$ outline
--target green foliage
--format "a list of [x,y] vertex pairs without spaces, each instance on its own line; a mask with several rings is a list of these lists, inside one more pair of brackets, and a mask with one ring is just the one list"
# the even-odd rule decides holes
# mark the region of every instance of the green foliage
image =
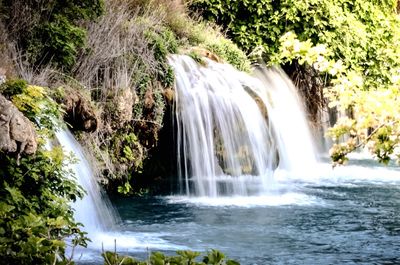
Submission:
[[102,14],[104,6],[103,0],[86,0],[82,1],[78,0],[67,1],[57,0],[46,1],[42,0],[35,1],[21,0],[2,0],[3,7],[2,12],[11,34],[17,41],[21,48],[28,53],[29,61],[37,66],[51,62],[62,68],[67,69],[71,68],[74,63],[79,50],[84,47],[86,35],[85,29],[81,26],[81,22],[85,20],[93,20]]
[[51,61],[52,60],[62,67],[69,68],[75,63],[75,58],[80,48],[84,47],[86,34],[84,29],[71,23],[68,18],[60,15],[54,16],[54,20],[43,25],[42,31],[43,37],[49,40],[41,45],[30,46],[28,49],[35,58],[41,58],[43,51],[52,55]]
[[69,201],[74,201],[83,195],[82,191],[70,177],[71,173],[65,170],[66,164],[61,149],[56,148],[51,151],[40,150],[35,157],[22,158],[18,164],[15,159],[2,154],[0,174],[3,181],[0,187],[1,199],[0,216],[1,238],[0,245],[2,260],[8,260],[10,265],[17,261],[21,264],[33,263],[38,264],[50,263],[54,260],[57,254],[64,258],[66,245],[63,240],[68,237],[73,236],[73,244],[85,245],[85,237],[74,221],[72,209],[68,204]]
[[233,260],[226,259],[225,255],[219,251],[212,249],[204,256],[201,262],[195,260],[202,254],[199,252],[187,251],[177,251],[177,256],[167,256],[160,252],[152,252],[147,261],[140,261],[132,257],[126,256],[122,256],[114,252],[107,251],[102,254],[104,261],[104,265],[169,265],[234,265],[239,265],[241,264]]
[[67,164],[73,162],[72,158],[64,155],[61,148],[55,148],[46,151],[43,146],[46,140],[60,125],[60,113],[58,105],[47,96],[46,89],[42,87],[27,85],[23,80],[10,80],[2,88],[11,97],[14,104],[34,123],[40,136],[38,150],[34,156],[24,157],[17,159],[0,151],[0,258],[4,264],[72,264],[73,262],[68,259],[65,252],[67,246],[66,241],[67,237],[71,247],[79,245],[86,246],[87,239],[84,232],[79,229],[81,225],[75,222],[73,216],[73,212],[70,203],[83,196],[83,191],[76,183],[71,172],[67,168]]
[[14,95],[23,93],[23,92],[27,87],[28,83],[24,80],[20,79],[12,79],[8,80],[4,83],[0,85],[0,93],[6,97],[9,98]]
[[394,158],[400,162],[400,135],[398,102],[400,87],[400,18],[395,12],[397,1],[393,0],[381,1],[341,0],[337,1],[327,0],[293,1],[285,0],[281,1],[253,0],[240,1],[218,0],[195,0],[191,8],[202,11],[205,17],[225,27],[234,41],[246,51],[261,55],[270,64],[284,64],[296,60],[301,64],[308,64],[324,74],[328,88],[324,90],[324,95],[330,101],[329,106],[336,109],[341,113],[353,114],[338,120],[337,124],[327,133],[336,141],[330,152],[332,158],[335,163],[344,163],[347,159],[346,155],[359,148],[366,147],[380,162],[385,163]]
[[203,12],[204,17],[223,25],[228,31],[229,36],[245,50],[251,52],[257,47],[261,46],[264,52],[263,57],[269,62],[280,55],[280,38],[289,31],[295,33],[300,41],[308,41],[313,44],[326,44],[332,51],[330,58],[335,61],[342,59],[344,66],[363,74],[365,80],[364,84],[366,88],[373,87],[377,84],[385,84],[390,83],[390,70],[394,67],[398,67],[400,63],[399,42],[400,37],[399,28],[399,18],[394,12],[395,1],[375,2],[356,0],[343,0],[335,1],[329,0],[293,1],[285,0],[277,2],[262,0],[235,1],[221,0],[199,0],[194,2],[192,8]]
[[[313,43],[326,43],[334,52],[336,59],[343,58],[346,64],[355,67],[366,67],[370,61],[382,61],[372,56],[376,51],[395,40],[396,24],[398,20],[394,12],[395,1],[379,2],[374,3],[358,0],[343,0],[335,1],[329,0],[293,1],[285,0],[277,2],[264,0],[231,1],[225,0],[196,0],[191,7],[196,10],[200,10],[206,18],[212,20],[225,27],[228,31],[229,36],[244,49],[249,52],[261,45],[265,51],[264,57],[269,59],[279,52],[280,43],[278,39],[290,30],[298,36],[300,41],[309,40]],[[391,56],[385,56],[388,60]]]
[[[216,55],[221,59],[227,63],[231,64],[239,70],[247,72],[250,72],[250,61],[247,57],[245,53],[234,43],[230,40],[223,36],[218,30],[203,22],[194,21],[187,18],[185,24],[188,29],[187,34],[188,46],[198,46],[207,50]],[[192,50],[187,54],[200,63],[202,63],[200,58],[196,58],[196,54]]]
[[57,128],[61,126],[61,109],[59,105],[48,96],[48,89],[43,87],[29,85],[25,80],[19,79],[11,79],[0,85],[0,93],[9,98],[18,109],[29,119],[40,128],[40,133],[48,135],[46,136],[51,136],[53,131]]
[[114,150],[113,159],[115,163],[123,163],[127,164],[131,167],[136,169],[141,167],[141,163],[143,152],[139,143],[137,136],[133,133],[131,127],[127,126],[124,132],[120,132],[114,135],[112,139],[112,149]]
[[191,50],[187,55],[189,56],[195,61],[199,64],[203,65],[207,64],[206,63],[202,56],[197,52],[193,50]]
[[174,33],[167,28],[162,27],[160,28],[150,28],[145,34],[154,53],[154,57],[158,63],[156,71],[156,77],[158,81],[160,81],[163,87],[172,87],[174,83],[174,76],[173,72],[171,68],[168,64],[167,59],[168,54],[173,54],[178,52],[178,41]]
[[231,41],[225,38],[220,37],[213,40],[209,39],[204,43],[205,48],[222,58],[228,63],[232,65],[241,71],[250,72],[250,62],[245,54]]
[[[22,84],[25,86],[11,86],[14,92],[20,92],[17,94],[12,95],[11,99],[15,106],[28,118],[38,126],[41,130],[40,132],[51,136],[53,131],[58,127],[61,126],[61,113],[60,106],[47,95],[46,88],[37,86],[27,85],[22,81],[9,81],[13,84]],[[10,86],[7,88],[10,89]]]
[[2,180],[0,186],[0,258],[4,264],[53,264],[57,258],[56,264],[63,264],[67,259],[65,255],[66,244],[64,239],[69,238],[73,246],[80,245],[85,246],[87,238],[73,218],[73,212],[69,203],[83,196],[83,192],[76,184],[66,166],[71,160],[66,158],[59,147],[49,151],[39,150],[35,156],[25,157],[18,160],[0,153],[0,175]]
[[174,33],[168,29],[166,28],[155,29],[153,28],[154,29],[149,29],[146,35],[149,41],[150,45],[154,45],[153,46],[154,53],[156,60],[161,61],[165,60],[168,54],[171,53],[177,53],[178,46],[178,42]]
[[150,78],[150,76],[146,75],[142,75],[138,83],[137,90],[137,94],[140,100],[138,103],[134,105],[133,114],[136,119],[138,119],[142,118],[143,114],[144,102],[145,95],[149,86],[151,85]]
[[131,195],[134,191],[131,185],[131,178],[133,172],[141,172],[143,165],[143,161],[145,157],[143,147],[140,143],[131,126],[127,126],[122,130],[115,133],[109,140],[110,142],[105,146],[112,152],[111,155],[112,162],[116,168],[117,166],[119,171],[117,171],[119,175],[115,176],[119,181],[117,189],[116,189],[118,193],[125,195]]

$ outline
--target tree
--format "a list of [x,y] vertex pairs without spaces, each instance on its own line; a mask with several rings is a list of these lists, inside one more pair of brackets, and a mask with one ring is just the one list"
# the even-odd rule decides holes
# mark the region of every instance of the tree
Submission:
[[[347,117],[339,120],[329,133],[336,142],[331,151],[331,157],[335,162],[342,163],[346,160],[346,154],[360,147],[367,146],[380,162],[388,162],[393,154],[400,158],[398,115],[400,60],[400,18],[395,12],[397,0],[378,1],[346,0],[297,0],[293,1],[285,0],[278,1],[262,0],[197,0],[191,5],[192,9],[202,12],[205,18],[216,22],[226,28],[233,40],[249,53],[261,50],[263,58],[270,64],[283,64],[297,60],[302,63],[318,68],[326,81],[325,97],[330,101],[330,107],[334,107],[343,113],[348,113]],[[341,142],[344,135],[349,135],[349,140]],[[322,48],[326,51],[317,51]]]

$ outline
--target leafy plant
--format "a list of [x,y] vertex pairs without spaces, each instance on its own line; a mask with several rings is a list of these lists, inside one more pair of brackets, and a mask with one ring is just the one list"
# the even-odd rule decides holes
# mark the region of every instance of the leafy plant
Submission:
[[244,52],[237,47],[233,42],[220,36],[214,39],[209,38],[204,44],[205,48],[219,56],[219,57],[224,59],[224,61],[232,65],[241,71],[250,72],[251,67],[250,66],[250,62]]
[[200,252],[188,251],[190,250],[177,251],[177,256],[168,256],[160,252],[152,252],[149,256],[148,260],[144,261],[139,261],[133,257],[127,256],[118,255],[115,249],[114,252],[108,251],[102,253],[104,260],[104,265],[171,265],[239,265],[241,264],[233,260],[227,259],[224,254],[217,250],[212,249],[204,256],[202,262],[196,261],[201,254]]
[[8,80],[4,83],[0,85],[0,93],[6,97],[9,98],[14,95],[23,93],[23,91],[27,88],[28,84],[25,80],[19,79],[12,79]]
[[73,174],[68,168],[68,164],[74,162],[73,158],[65,155],[60,147],[48,149],[44,147],[47,139],[51,137],[56,129],[60,127],[60,111],[58,105],[47,96],[46,88],[28,85],[22,80],[10,80],[2,88],[9,93],[15,105],[35,124],[39,137],[39,146],[35,155],[18,159],[0,151],[0,258],[4,264],[74,264],[66,254],[67,245],[73,248],[79,245],[85,247],[88,240],[85,233],[81,229],[81,225],[74,220],[71,206],[72,202],[83,196],[84,192],[76,183]]
[[[47,88],[42,87],[38,86],[26,85],[17,89],[20,93],[12,95],[11,99],[14,104],[20,111],[40,128],[40,132],[51,136],[53,132],[57,127],[61,126],[61,111],[60,106],[47,95]],[[23,82],[20,83],[24,84]]]
[[[334,163],[344,163],[347,159],[347,154],[359,148],[366,147],[381,162],[386,163],[391,159],[397,159],[400,163],[400,132],[398,110],[400,63],[400,17],[394,12],[398,2],[394,0],[379,1],[345,0],[278,1],[256,0],[239,1],[217,0],[195,0],[191,5],[192,10],[200,11],[206,19],[214,21],[222,26],[228,31],[228,35],[242,48],[253,55],[259,55],[270,64],[283,64],[295,61],[314,67],[324,77],[326,88],[323,93],[329,101],[329,107],[337,109],[340,114],[348,116],[339,120],[328,133],[336,141],[330,152]],[[343,141],[344,135],[349,140]]]
[[62,152],[61,148],[54,148],[49,151],[44,151],[41,147],[35,156],[23,157],[18,161],[14,158],[0,152],[0,175],[2,179],[0,186],[0,257],[4,264],[65,264],[70,261],[65,252],[67,246],[66,239],[70,242],[72,248],[78,245],[85,246],[88,239],[78,223],[74,221],[72,208],[69,203],[83,196],[83,191],[77,185],[66,166],[70,161]]
[[11,36],[17,41],[20,48],[28,53],[29,61],[35,65],[38,66],[51,62],[64,69],[70,69],[74,63],[79,50],[84,47],[86,34],[86,30],[81,26],[81,22],[85,20],[93,20],[100,16],[103,12],[103,0],[86,0],[82,1],[74,0],[70,1],[54,0],[50,1],[40,0],[36,1],[20,0],[3,0],[1,4],[3,8],[0,11],[4,17],[5,23],[8,27]]

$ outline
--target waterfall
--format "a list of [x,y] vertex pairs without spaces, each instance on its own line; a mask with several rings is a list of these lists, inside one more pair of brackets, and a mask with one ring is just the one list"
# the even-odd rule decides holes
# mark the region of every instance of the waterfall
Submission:
[[95,175],[88,161],[85,156],[82,148],[70,132],[66,130],[56,132],[56,137],[63,149],[65,153],[73,155],[78,161],[76,163],[68,165],[69,167],[74,173],[78,184],[82,186],[86,193],[83,199],[78,199],[72,206],[74,209],[74,216],[76,221],[82,223],[84,226],[84,230],[89,233],[89,237],[108,230],[111,230],[116,222],[117,215],[113,210],[111,204],[106,196],[102,192],[96,180]]
[[220,64],[205,58],[206,66],[198,64],[188,56],[174,55],[168,59],[175,72],[175,109],[177,121],[177,147],[179,179],[186,195],[211,197],[228,196],[256,196],[265,194],[270,188],[273,182],[276,169],[287,171],[311,172],[317,161],[312,138],[301,102],[294,87],[281,70],[258,68],[253,76],[241,72],[226,64]]
[[267,110],[270,115],[271,123],[277,135],[276,139],[279,150],[279,154],[281,158],[280,167],[293,173],[305,172],[308,174],[312,174],[316,164],[317,164],[316,143],[312,136],[306,117],[306,113],[299,94],[291,81],[283,71],[275,68],[271,69],[260,68],[255,71],[256,77],[262,82],[264,93],[269,96],[272,106]]

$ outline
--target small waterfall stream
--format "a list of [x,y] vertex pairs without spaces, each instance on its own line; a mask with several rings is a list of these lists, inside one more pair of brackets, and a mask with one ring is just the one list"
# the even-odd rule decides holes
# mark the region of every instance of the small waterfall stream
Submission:
[[310,174],[317,161],[314,145],[301,102],[294,87],[281,70],[257,68],[255,77],[239,71],[226,64],[222,64],[206,59],[206,67],[197,63],[188,56],[175,55],[170,57],[169,62],[175,70],[175,79],[178,150],[180,179],[187,195],[203,197],[236,196],[257,196],[265,194],[272,187],[275,169],[279,165],[279,170],[300,172],[305,175]]
[[303,104],[297,90],[291,81],[282,70],[274,68],[270,69],[260,68],[255,70],[255,76],[262,82],[264,91],[267,96],[264,100],[265,103],[269,99],[271,105],[268,111],[275,134],[280,157],[280,168],[291,172],[289,174],[302,175],[303,179],[313,176],[317,162],[316,142],[311,133]]
[[96,180],[95,175],[88,160],[86,158],[82,148],[71,133],[67,130],[64,130],[56,132],[56,137],[63,149],[67,154],[72,153],[77,160],[77,163],[68,165],[74,173],[78,184],[82,186],[87,193],[82,200],[77,200],[73,205],[75,212],[74,216],[76,220],[84,225],[84,231],[88,232],[90,236],[103,232],[112,230],[115,224],[118,216],[113,210],[107,197],[103,195],[99,185]]

